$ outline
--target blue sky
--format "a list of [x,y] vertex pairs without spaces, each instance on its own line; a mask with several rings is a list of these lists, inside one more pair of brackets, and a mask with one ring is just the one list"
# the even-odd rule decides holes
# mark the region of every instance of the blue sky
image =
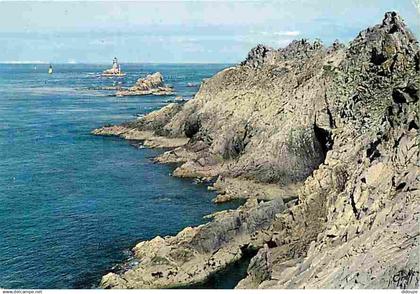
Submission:
[[126,2],[118,1],[96,2],[0,2],[0,62],[18,62],[33,61],[59,63],[68,62],[109,63],[115,55],[123,62],[183,63],[187,62],[214,63],[235,63],[244,59],[249,50],[259,42],[276,48],[285,46],[293,39],[307,38],[311,39],[320,38],[326,45],[337,39],[345,43],[354,38],[360,30],[378,23],[382,20],[384,12],[394,9],[400,13],[416,36],[420,35],[419,0],[279,0],[277,1],[219,1],[215,2],[203,1],[174,1]]

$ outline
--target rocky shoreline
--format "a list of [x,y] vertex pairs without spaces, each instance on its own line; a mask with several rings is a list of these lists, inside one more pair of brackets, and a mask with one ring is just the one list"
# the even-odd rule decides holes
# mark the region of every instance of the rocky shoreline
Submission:
[[294,41],[288,46],[277,50],[260,45],[251,50],[246,60],[237,66],[225,69],[203,83],[194,98],[183,104],[172,103],[135,121],[94,130],[93,134],[118,136],[126,139],[143,141],[146,146],[154,148],[173,148],[155,159],[160,163],[178,163],[174,176],[216,180],[212,188],[220,192],[214,202],[222,202],[240,198],[246,199],[246,203],[236,210],[215,213],[209,223],[193,228],[186,228],[174,237],[159,237],[137,244],[133,250],[137,265],[121,273],[109,273],[103,277],[100,286],[104,288],[162,288],[183,287],[200,282],[241,258],[247,248],[259,250],[248,267],[247,276],[238,284],[237,288],[419,288],[419,224],[420,205],[419,144],[420,52],[418,42],[396,12],[388,12],[380,24],[360,32],[358,36],[346,46],[337,42],[327,49],[320,42]]

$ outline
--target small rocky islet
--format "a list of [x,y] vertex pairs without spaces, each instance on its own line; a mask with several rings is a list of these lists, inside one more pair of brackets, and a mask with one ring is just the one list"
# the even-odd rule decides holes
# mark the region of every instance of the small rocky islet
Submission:
[[173,95],[174,93],[173,87],[166,85],[164,82],[163,75],[159,72],[153,73],[155,74],[150,74],[143,78],[139,78],[133,86],[129,88],[125,89],[120,89],[116,92],[116,96],[131,96],[152,95],[156,95],[160,96],[169,95]]
[[246,276],[238,283],[237,288],[419,288],[419,243],[420,181],[419,166],[420,52],[418,42],[397,13],[388,11],[381,23],[362,31],[347,45],[336,42],[326,49],[320,42],[294,41],[285,48],[275,49],[260,45],[252,49],[241,64],[226,69],[203,82],[194,98],[183,104],[172,103],[137,120],[94,130],[92,134],[118,136],[125,139],[144,141],[145,146],[172,148],[155,159],[158,163],[178,163],[173,176],[216,180],[212,188],[219,192],[216,203],[239,198],[247,200],[239,209],[215,213],[207,224],[186,228],[175,236],[159,237],[138,243],[132,250],[138,264],[117,273],[108,273],[101,279],[100,288],[162,288],[187,287],[204,281],[212,275],[238,260],[251,249],[256,252],[249,265]]
[[[92,90],[97,90],[116,91],[114,95],[119,97],[126,96],[135,96],[152,95],[161,96],[174,95],[174,90],[172,86],[165,84],[163,75],[159,72],[152,73],[154,74],[149,74],[144,77],[139,78],[133,86],[127,88],[122,86],[122,82],[114,81],[114,85],[110,86],[104,86],[89,88]],[[112,68],[104,71],[101,75],[101,77],[110,78],[119,78],[124,77],[127,75],[123,73],[117,59],[118,58],[114,58]]]

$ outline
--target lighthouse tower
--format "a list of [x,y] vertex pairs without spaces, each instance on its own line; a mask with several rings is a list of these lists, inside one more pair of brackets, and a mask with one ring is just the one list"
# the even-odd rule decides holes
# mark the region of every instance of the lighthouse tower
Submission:
[[116,70],[118,73],[119,71],[118,59],[115,57],[114,56],[113,62],[112,69]]
[[104,71],[103,70],[102,76],[110,77],[114,76],[118,77],[122,77],[126,75],[121,71],[121,68],[116,57],[113,58],[112,68],[108,69]]

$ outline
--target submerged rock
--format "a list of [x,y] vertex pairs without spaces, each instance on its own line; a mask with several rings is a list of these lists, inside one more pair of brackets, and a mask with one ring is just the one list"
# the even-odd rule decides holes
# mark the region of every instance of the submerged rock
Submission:
[[195,83],[188,82],[186,86],[189,87],[199,87],[199,84]]
[[[247,277],[238,284],[242,288],[419,288],[419,218],[420,213],[419,98],[420,81],[419,44],[397,13],[389,12],[380,24],[362,31],[347,47],[337,42],[327,49],[318,41],[311,43],[305,40],[293,41],[289,46],[277,50],[261,46],[255,47],[241,65],[225,69],[203,83],[195,97],[186,103],[167,106],[140,119],[115,128],[105,128],[95,132],[126,136],[131,133],[147,131],[158,138],[164,137],[170,140],[186,140],[182,144],[158,157],[156,161],[183,163],[174,171],[174,175],[186,177],[214,177],[219,179],[214,186],[220,193],[219,201],[234,199],[236,195],[248,199],[247,205],[236,211],[217,214],[211,223],[183,232],[178,236],[141,243],[138,257],[144,259],[137,268],[120,275],[108,274],[102,280],[102,287],[166,287],[181,286],[199,281],[241,256],[240,247],[250,243],[261,250],[251,262]],[[284,196],[290,196],[288,205],[284,206]],[[267,191],[271,184],[277,187]]]

